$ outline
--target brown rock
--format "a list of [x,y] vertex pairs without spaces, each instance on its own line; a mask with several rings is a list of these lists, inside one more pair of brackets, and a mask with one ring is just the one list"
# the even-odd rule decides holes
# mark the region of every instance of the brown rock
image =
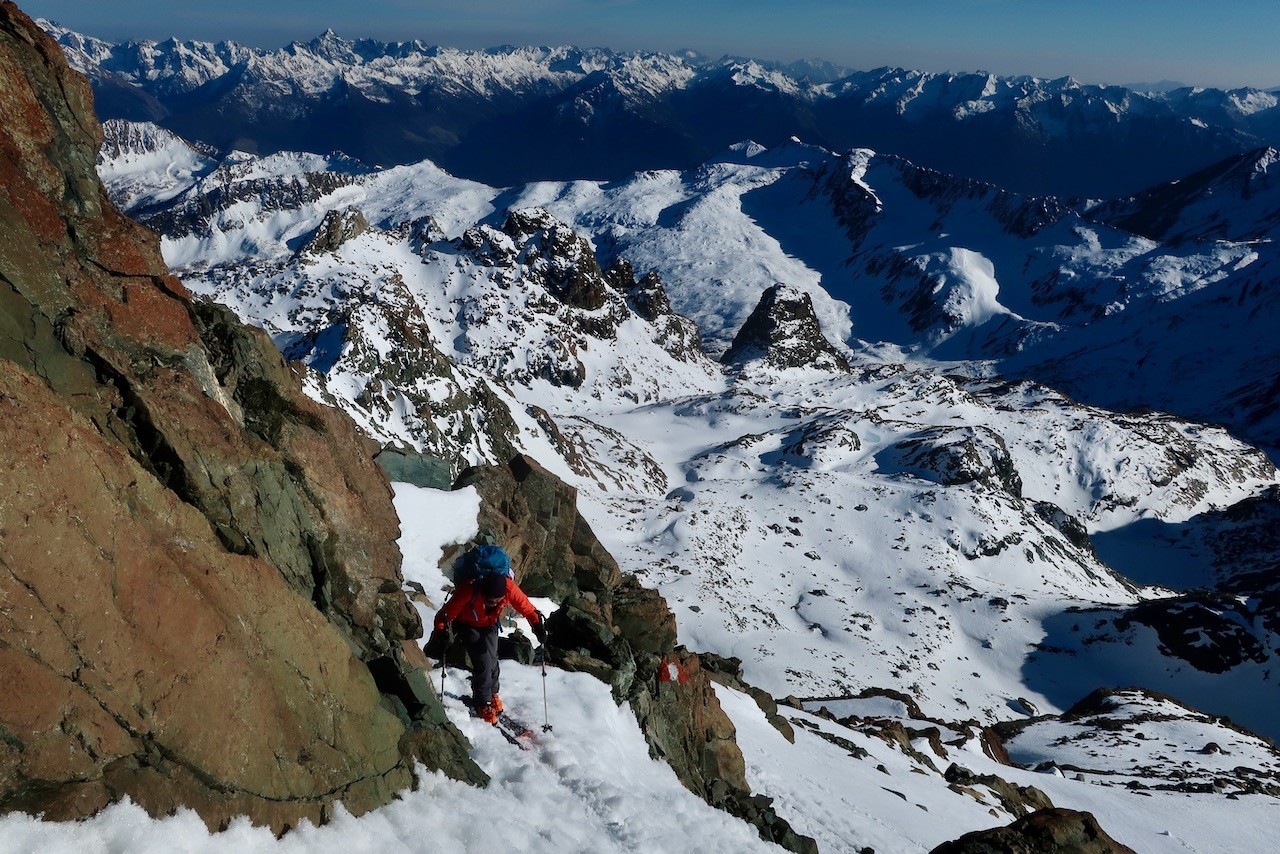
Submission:
[[52,818],[69,818],[128,794],[157,814],[192,804],[213,824],[243,810],[273,824],[313,817],[337,795],[359,809],[375,805],[412,781],[399,753],[400,721],[383,707],[369,671],[353,658],[340,634],[306,601],[289,589],[278,570],[261,560],[226,555],[205,518],[164,488],[32,376],[0,361],[0,473],[11,490],[0,512],[4,571],[0,576],[0,680],[22,688],[0,693],[0,727],[21,747],[0,765],[6,807],[47,811]]
[[957,840],[938,845],[930,854],[1134,854],[1133,850],[1117,842],[1106,833],[1091,814],[1060,808],[1050,808],[1041,810],[1019,819],[1009,826],[970,833]]
[[58,47],[10,2],[0,5],[0,484],[0,681],[21,688],[0,693],[0,810],[41,810],[58,819],[84,815],[126,795],[156,814],[189,805],[214,827],[239,813],[281,829],[304,817],[320,822],[340,799],[355,813],[386,803],[411,780],[414,760],[475,782],[484,780],[404,647],[421,629],[400,588],[398,528],[388,485],[349,418],[311,402],[264,333],[243,328],[225,309],[196,305],[163,266],[155,236],[121,216],[108,202],[93,168],[102,133],[91,109],[88,82],[68,68]]

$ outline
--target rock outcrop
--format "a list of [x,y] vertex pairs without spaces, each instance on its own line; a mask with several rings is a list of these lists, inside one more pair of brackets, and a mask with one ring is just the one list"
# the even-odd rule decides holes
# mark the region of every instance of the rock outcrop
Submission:
[[970,427],[936,427],[926,429],[894,445],[890,453],[882,454],[884,463],[895,462],[906,470],[928,480],[947,485],[977,483],[991,489],[1003,491],[1015,498],[1022,498],[1022,479],[1001,436],[985,426]]
[[353,207],[348,207],[341,210],[330,210],[309,238],[302,251],[314,254],[321,254],[334,251],[345,243],[355,238],[369,230],[369,224],[361,211]]
[[413,642],[422,628],[400,589],[398,526],[387,482],[349,417],[310,401],[265,334],[243,327],[226,310],[194,304],[163,264],[155,236],[124,218],[107,200],[93,168],[102,137],[85,80],[68,68],[59,48],[11,3],[0,4],[0,409],[0,483],[0,681],[0,810],[40,811],[50,818],[83,817],[126,795],[156,815],[191,806],[213,827],[240,813],[281,830],[304,818],[322,822],[338,800],[356,814],[385,803],[412,782],[415,761],[476,782],[484,779],[423,678]]
[[[610,685],[617,701],[629,701],[654,754],[669,763],[685,786],[712,804],[755,824],[762,836],[794,851],[817,851],[812,839],[798,835],[775,813],[767,796],[752,795],[746,781],[744,759],[735,739],[736,730],[715,696],[711,675],[697,655],[677,646],[675,617],[659,594],[640,585],[634,576],[623,573],[576,508],[577,491],[528,458],[520,455],[504,466],[477,467],[464,471],[454,486],[473,486],[481,496],[480,533],[505,547],[511,556],[517,579],[527,594],[554,598],[561,606],[548,620],[550,658],[560,667],[590,673]],[[457,553],[444,555],[448,563]]]
[[1007,827],[969,833],[957,840],[936,847],[930,854],[1134,854],[1133,849],[1117,842],[1106,833],[1091,814],[1060,808],[1050,808],[1041,810],[1019,819]]
[[757,305],[722,358],[722,362],[733,365],[760,360],[775,368],[793,368],[808,367],[823,370],[849,372],[849,362],[824,336],[814,311],[810,296],[802,291],[782,284],[776,284],[765,291]]

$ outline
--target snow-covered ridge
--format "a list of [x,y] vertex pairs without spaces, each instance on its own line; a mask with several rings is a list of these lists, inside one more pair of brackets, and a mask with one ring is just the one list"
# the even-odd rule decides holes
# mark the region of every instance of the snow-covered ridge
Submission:
[[218,166],[216,152],[207,147],[189,143],[169,131],[150,123],[134,123],[117,120],[104,122],[104,143],[99,157],[98,170],[104,181],[112,186],[116,203],[128,209],[139,210],[168,202],[190,189]]
[[[813,64],[782,64],[744,58],[556,47],[511,47],[466,51],[422,43],[343,39],[332,31],[276,50],[176,40],[117,44],[91,39],[44,20],[75,65],[99,85],[99,105],[110,117],[147,118],[226,148],[248,141],[260,151],[343,149],[370,163],[409,163],[429,156],[459,174],[499,184],[549,177],[619,177],[641,168],[691,167],[737,139],[756,135],[771,144],[797,132],[842,146],[871,145],[953,173],[971,175],[1032,191],[1094,197],[1124,194],[1265,143],[1280,144],[1275,96],[1255,89],[1139,93],[1119,86],[1084,85],[1075,80],[925,72],[894,68],[857,71]],[[347,133],[342,125],[354,108],[366,134]]]
[[77,68],[84,71],[100,68],[137,82],[161,85],[173,91],[190,91],[247,64],[266,78],[296,81],[302,93],[319,91],[339,80],[358,86],[395,86],[411,94],[430,88],[486,94],[563,89],[601,71],[637,90],[652,94],[696,84],[706,75],[749,86],[800,96],[811,101],[853,96],[867,103],[885,103],[901,114],[949,103],[959,118],[1014,106],[1026,109],[1048,102],[1067,104],[1079,99],[1100,116],[1118,109],[1158,110],[1193,104],[1226,103],[1241,117],[1276,107],[1275,95],[1248,87],[1234,90],[1180,89],[1161,97],[1116,86],[1086,85],[1068,77],[1052,79],[1027,76],[1003,77],[984,72],[960,74],[885,67],[870,71],[851,72],[831,65],[826,73],[842,74],[836,81],[811,83],[815,67],[798,62],[788,66],[754,59],[651,52],[628,52],[570,47],[502,47],[483,50],[454,49],[415,41],[346,40],[330,29],[308,42],[295,42],[276,50],[250,48],[232,43],[177,40],[112,43],[77,33],[43,18],[37,22],[62,45]]

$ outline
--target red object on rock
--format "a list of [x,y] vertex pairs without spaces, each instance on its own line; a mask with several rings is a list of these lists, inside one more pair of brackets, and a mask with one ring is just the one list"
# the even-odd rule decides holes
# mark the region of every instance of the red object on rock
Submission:
[[664,658],[658,673],[659,682],[669,682],[686,683],[689,679],[687,672],[679,662]]

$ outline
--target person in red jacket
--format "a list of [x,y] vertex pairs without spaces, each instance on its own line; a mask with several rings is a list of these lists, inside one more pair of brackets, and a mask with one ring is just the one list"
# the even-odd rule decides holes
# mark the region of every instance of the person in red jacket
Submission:
[[434,630],[439,633],[447,632],[451,623],[456,624],[455,632],[463,642],[472,662],[472,676],[473,714],[493,724],[503,707],[499,694],[498,621],[505,606],[510,605],[526,619],[539,643],[545,643],[546,631],[542,617],[513,579],[506,575],[489,574],[476,581],[463,581],[434,618]]

